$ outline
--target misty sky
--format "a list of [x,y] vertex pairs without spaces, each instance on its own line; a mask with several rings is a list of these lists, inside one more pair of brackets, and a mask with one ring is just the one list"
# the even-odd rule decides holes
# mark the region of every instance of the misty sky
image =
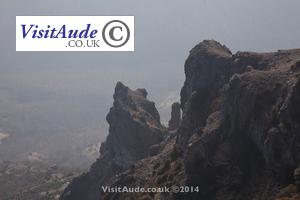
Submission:
[[[68,70],[69,74],[81,73],[79,68],[87,73],[94,73],[94,69],[105,75],[104,85],[114,85],[117,79],[133,85],[133,87],[152,87],[153,77],[149,77],[148,73],[161,75],[156,78],[165,78],[166,82],[160,84],[167,84],[179,90],[184,80],[183,65],[190,49],[203,39],[215,39],[226,45],[234,52],[239,50],[260,51],[274,51],[278,49],[296,48],[300,46],[299,0],[290,0],[286,1],[278,0],[198,0],[183,1],[181,0],[163,1],[152,0],[148,1],[134,0],[119,1],[113,0],[38,0],[1,0],[0,15],[1,36],[0,59],[0,69],[4,72],[3,68],[10,70],[18,69],[28,70],[33,69],[38,70],[42,73],[48,73],[47,70],[53,70],[58,73],[62,73],[59,69]],[[135,52],[15,52],[15,15],[134,15],[136,20],[135,41]],[[110,86],[109,91],[114,87]],[[169,74],[160,74],[166,72]],[[145,84],[140,86],[137,84]]]
[[[279,49],[300,47],[300,29],[299,16],[300,0],[290,0],[286,1],[278,0],[198,0],[183,1],[181,0],[163,1],[152,0],[148,1],[134,0],[119,1],[113,0],[47,0],[28,0],[24,1],[18,0],[1,0],[0,13],[1,36],[0,40],[1,44],[0,57],[1,67],[30,67],[35,66],[39,68],[44,67],[67,67],[74,68],[78,66],[86,68],[93,67],[106,68],[115,66],[144,68],[154,64],[158,64],[179,71],[190,49],[201,40],[213,38],[225,44],[234,51],[241,50],[266,51]],[[92,52],[54,53],[42,52],[36,53],[24,52],[15,52],[15,15],[134,15],[136,20],[136,51],[132,53],[114,53]]]
[[[82,142],[81,134],[86,134],[88,143],[92,140],[98,142],[100,137],[93,139],[101,134],[101,141],[107,133],[106,128],[98,128],[106,123],[104,118],[112,104],[113,87],[117,81],[121,81],[133,88],[144,87],[148,90],[150,99],[154,99],[165,123],[168,119],[171,103],[179,100],[179,93],[184,81],[184,62],[190,49],[204,39],[214,39],[224,44],[234,52],[239,50],[246,51],[275,51],[279,49],[300,48],[300,19],[299,14],[300,0],[192,0],[188,1],[178,0],[151,0],[147,1],[139,0],[46,0],[1,0],[0,9],[0,127],[16,134],[28,135],[34,133],[40,133],[46,135],[51,133],[60,134],[72,132],[66,135],[66,141],[70,141],[70,134],[77,134]],[[15,52],[15,17],[23,15],[92,15],[135,15],[135,52]],[[32,146],[30,152],[34,150],[36,141],[20,142],[25,146],[18,150],[24,152],[25,147]],[[63,141],[61,145],[69,153],[69,147]],[[54,138],[53,143],[57,144],[62,138]],[[59,152],[64,150],[57,148]]]

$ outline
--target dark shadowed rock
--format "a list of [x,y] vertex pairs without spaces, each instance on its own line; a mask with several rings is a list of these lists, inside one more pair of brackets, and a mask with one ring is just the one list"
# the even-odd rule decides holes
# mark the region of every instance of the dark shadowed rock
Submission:
[[146,99],[147,95],[147,91],[144,89],[131,90],[120,82],[118,82],[115,88],[113,107],[112,106],[107,116],[107,121],[109,124],[109,133],[105,142],[101,145],[100,152],[100,157],[92,166],[89,172],[75,179],[74,180],[65,191],[61,197],[62,200],[99,200],[100,198],[101,186],[105,184],[111,177],[127,169],[133,164],[139,160],[148,156],[151,146],[162,141],[164,129],[160,123],[160,119],[159,114],[155,107],[154,103]]
[[[142,90],[132,91],[120,83],[116,88],[114,106],[109,113],[110,133],[106,141],[101,148],[101,162],[97,161],[90,171],[88,180],[96,180],[97,184],[104,183],[114,186],[149,187],[169,187],[173,185],[193,186],[199,188],[199,192],[185,193],[103,193],[103,199],[110,200],[148,199],[175,200],[230,200],[234,199],[253,200],[259,199],[264,200],[288,200],[300,198],[296,190],[295,180],[299,185],[299,173],[297,168],[300,164],[300,70],[299,72],[300,49],[288,50],[282,50],[272,53],[239,52],[233,55],[228,48],[213,40],[205,40],[192,49],[185,65],[186,80],[181,91],[182,120],[175,134],[168,134],[163,141],[149,139],[158,135],[155,130],[161,130],[158,114],[152,102],[139,101],[145,99],[146,93]],[[151,141],[144,144],[150,151],[150,156],[146,157],[146,151],[138,144],[128,142],[140,142],[137,138],[128,140],[122,137],[123,130],[135,130],[129,124],[133,121],[137,121],[139,125],[146,121],[147,129],[136,129],[147,133],[144,137]],[[85,192],[81,198],[89,200],[92,192]],[[99,175],[100,171],[94,169],[104,169],[106,177]],[[82,177],[78,181],[78,185],[84,187]],[[142,119],[147,112],[151,117]],[[124,143],[120,141],[116,138],[124,139]],[[119,173],[118,176],[111,177],[115,173]],[[91,185],[87,184],[86,188],[90,189]],[[136,118],[135,111],[140,114]],[[100,165],[105,162],[105,166]]]
[[[223,85],[216,95],[220,103],[216,110],[212,109],[203,126],[193,127],[192,131],[180,131],[181,137],[188,138],[187,146],[183,148],[184,152],[184,162],[186,177],[186,185],[197,185],[201,188],[199,194],[189,194],[184,197],[188,199],[274,199],[280,188],[293,183],[293,171],[299,164],[300,131],[299,108],[293,102],[300,102],[299,95],[299,72],[295,72],[294,67],[300,58],[300,50],[291,50],[274,53],[265,53],[261,54],[245,52],[240,52],[232,56],[230,63],[224,63],[230,70],[231,77]],[[202,103],[208,96],[194,102],[198,105],[198,112],[202,112]],[[197,119],[191,115],[187,115],[183,122]],[[194,94],[192,93],[186,105],[192,104]],[[192,108],[187,106],[184,112],[189,113]],[[213,100],[207,106],[214,106]],[[251,65],[252,70],[247,69]]]
[[297,188],[298,192],[300,192],[300,167],[299,167],[295,169],[294,174],[295,184]]
[[182,119],[182,124],[177,132],[185,133],[180,136],[179,140],[182,145],[186,145],[189,137],[191,136],[196,129],[203,127],[209,114],[218,109],[220,99],[219,92],[226,82],[227,83],[232,73],[231,70],[232,53],[226,46],[222,45],[218,42],[211,40],[205,40],[194,47],[190,52],[190,54],[187,59],[184,66],[186,78],[183,86],[181,90],[181,106],[183,110]]
[[176,102],[172,104],[171,111],[171,119],[169,120],[168,127],[169,130],[175,130],[179,127],[181,120],[181,108],[179,103],[177,102]]
[[190,52],[190,54],[185,63],[185,73],[186,77],[184,85],[181,91],[181,105],[183,106],[189,99],[195,91],[202,97],[210,97],[210,95],[214,95],[214,89],[218,90],[221,87],[228,81],[230,69],[230,65],[232,54],[230,50],[225,46],[215,41],[211,40],[205,40],[194,47]]

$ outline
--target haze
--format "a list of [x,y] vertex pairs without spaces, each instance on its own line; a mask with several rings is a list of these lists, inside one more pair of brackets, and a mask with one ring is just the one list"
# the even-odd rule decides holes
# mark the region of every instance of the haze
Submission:
[[[47,161],[70,166],[85,167],[97,157],[93,149],[97,151],[100,142],[104,140],[107,130],[105,117],[112,102],[113,89],[117,81],[121,81],[132,88],[143,87],[148,90],[149,98],[155,101],[161,113],[164,123],[168,120],[171,103],[179,100],[179,92],[184,80],[184,74],[183,65],[190,49],[203,39],[215,39],[226,45],[234,52],[240,50],[261,51],[272,51],[300,47],[300,30],[299,15],[300,1],[296,0],[283,1],[277,0],[232,0],[222,1],[218,0],[166,1],[150,1],[132,0],[126,1],[64,0],[43,1],[29,0],[25,1],[9,0],[2,0],[0,8],[1,43],[0,52],[0,133],[9,134],[5,141],[0,142],[0,160],[21,157],[32,152],[38,152],[47,156]],[[135,52],[30,52],[15,52],[15,17],[23,15],[134,15],[136,20],[135,29]],[[71,153],[70,148],[77,149],[76,153]],[[92,150],[88,148],[89,153],[84,152],[88,146]]]

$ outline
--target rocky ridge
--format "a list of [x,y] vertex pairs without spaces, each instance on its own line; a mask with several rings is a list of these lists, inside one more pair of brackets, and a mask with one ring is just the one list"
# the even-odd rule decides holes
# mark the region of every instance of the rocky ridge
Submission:
[[[186,79],[181,94],[182,121],[175,133],[166,133],[163,140],[158,139],[146,148],[154,151],[148,156],[140,151],[139,147],[126,145],[116,149],[122,149],[128,153],[117,156],[102,149],[110,149],[114,147],[113,143],[106,142],[101,148],[101,156],[89,173],[90,179],[98,186],[104,183],[113,186],[151,187],[174,186],[192,186],[199,187],[199,192],[189,193],[103,193],[94,198],[95,191],[84,192],[82,198],[90,200],[99,198],[109,200],[144,199],[166,200],[185,199],[226,200],[237,199],[250,200],[259,199],[263,200],[280,199],[299,199],[294,178],[294,171],[300,164],[300,110],[298,105],[300,101],[300,49],[282,50],[271,53],[238,52],[234,54],[225,46],[213,40],[205,40],[191,50],[185,64],[185,71]],[[111,160],[115,163],[121,163],[128,167],[112,168],[113,172],[105,180],[101,177],[107,174],[104,168],[94,166],[101,165],[111,166]],[[154,117],[155,126],[158,133],[164,132],[164,128],[160,125],[159,117]],[[80,178],[72,183],[67,191],[74,191],[74,183],[81,185],[85,182]],[[114,136],[112,128],[123,120],[110,124],[110,136]],[[159,113],[146,111],[153,116],[146,119],[151,119]],[[120,101],[131,106],[126,97]],[[107,161],[102,157],[106,155],[110,155]],[[130,112],[131,120],[135,116]],[[133,93],[144,93],[138,90]],[[63,194],[61,200],[66,199]],[[146,128],[151,130],[151,125]],[[145,130],[138,133],[144,134]],[[116,162],[113,158],[118,158]]]
[[118,82],[115,87],[114,100],[113,104],[106,118],[109,125],[109,133],[106,140],[100,147],[100,157],[91,167],[89,172],[75,179],[69,186],[62,195],[60,199],[80,200],[84,199],[89,200],[99,199],[101,186],[106,184],[111,177],[131,167],[137,161],[149,156],[152,146],[161,142],[165,136],[164,134],[165,129],[160,122],[160,117],[154,103],[148,100],[147,99],[147,91],[144,89],[131,90],[120,82]]

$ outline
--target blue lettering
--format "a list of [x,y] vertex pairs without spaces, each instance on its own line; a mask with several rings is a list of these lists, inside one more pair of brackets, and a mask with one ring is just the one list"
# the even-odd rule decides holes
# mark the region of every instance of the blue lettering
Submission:
[[60,29],[52,28],[49,24],[46,29],[42,29],[37,25],[31,24],[28,28],[26,24],[21,24],[22,29],[23,39],[24,39],[30,34],[33,39],[38,38],[38,39],[45,38],[75,38],[73,39],[80,38],[96,38],[96,34],[98,33],[98,30],[94,29],[95,30],[90,30],[91,28],[91,24],[87,24],[85,29],[73,29],[67,30],[66,26],[65,24],[60,27]]
[[23,24],[21,25],[22,27],[23,38],[24,40],[30,31],[34,26],[35,25],[30,25],[30,27],[28,31],[26,33],[25,29],[26,25]]

